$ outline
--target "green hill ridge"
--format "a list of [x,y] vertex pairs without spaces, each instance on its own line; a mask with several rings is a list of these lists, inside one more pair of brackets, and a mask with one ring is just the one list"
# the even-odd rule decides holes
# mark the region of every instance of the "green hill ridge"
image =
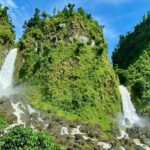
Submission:
[[145,15],[140,23],[134,27],[134,31],[132,32],[128,32],[126,35],[120,36],[120,40],[113,54],[113,63],[117,73],[119,75],[120,81],[123,84],[127,85],[129,88],[132,94],[132,98],[139,112],[141,112],[146,115],[150,115],[150,104],[149,100],[150,96],[150,76],[149,78],[150,72],[150,12],[149,12]]
[[6,7],[3,8],[1,4],[0,6],[0,65],[1,65],[4,59],[7,52],[6,49],[7,51],[9,47],[10,48],[14,45],[15,37],[14,28],[13,30],[14,26],[12,24],[11,19],[7,12],[8,10],[8,8]]
[[51,109],[58,114],[69,118],[70,119],[78,119],[82,121],[93,123],[99,123],[104,128],[108,128],[110,125],[115,114],[120,111],[121,105],[120,96],[118,90],[118,80],[108,58],[107,51],[107,44],[103,35],[103,27],[98,24],[91,16],[90,14],[86,14],[82,8],[80,8],[76,11],[74,11],[74,5],[70,4],[60,12],[56,13],[52,16],[44,12],[42,13],[37,9],[35,9],[35,13],[31,19],[25,22],[24,27],[24,33],[19,42],[19,53],[16,65],[17,70],[15,74],[16,80],[27,83],[29,91],[29,98],[34,105],[42,109]]

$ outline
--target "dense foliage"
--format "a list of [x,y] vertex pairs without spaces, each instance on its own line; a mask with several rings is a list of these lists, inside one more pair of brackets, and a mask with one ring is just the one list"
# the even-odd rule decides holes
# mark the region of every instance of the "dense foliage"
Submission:
[[[76,11],[73,10],[74,5],[70,4],[61,12],[55,13],[53,17],[44,12],[42,13],[37,9],[35,9],[35,14],[30,20],[25,22],[23,37],[20,39],[19,46],[20,51],[17,59],[16,68],[17,68],[16,75],[16,79],[20,79],[27,82],[32,87],[31,89],[35,92],[30,93],[31,101],[39,101],[37,104],[38,108],[41,101],[50,106],[56,107],[64,112],[76,115],[83,120],[94,122],[101,122],[102,126],[108,125],[111,121],[109,117],[113,115],[120,110],[120,97],[118,91],[118,84],[117,79],[108,59],[107,52],[107,45],[103,36],[102,27],[98,25],[98,23],[92,19],[91,15],[84,12],[82,8],[80,8]],[[34,93],[41,93],[41,96],[38,96]]]
[[129,65],[134,63],[139,57],[142,54],[143,50],[150,48],[150,25],[149,27],[150,21],[150,12],[148,12],[146,16],[144,16],[142,21],[137,25],[134,27],[134,31],[132,32],[127,32],[127,34],[126,35],[122,35],[121,34],[119,43],[117,46],[114,52],[112,57],[114,65],[116,66],[116,64],[119,68],[123,68],[126,69]]
[[5,113],[1,112],[0,113],[0,130],[5,128],[6,126],[7,128],[8,122],[8,121]]
[[[13,26],[11,22],[11,20],[8,14],[8,8],[6,7],[2,7],[1,3],[0,6],[0,67],[4,59],[7,52],[7,49],[11,47],[12,46],[13,46],[15,38],[15,34],[13,30]],[[1,129],[7,126],[8,122],[7,123],[7,119],[4,113],[2,111],[1,113],[1,108],[0,111],[0,129]]]
[[150,45],[150,12],[148,12],[146,16],[144,16],[142,21],[140,24],[136,25],[134,30],[133,32],[129,32],[127,35],[123,36],[120,37],[120,41],[115,50],[113,54],[113,63],[117,73],[118,73],[120,80],[121,83],[126,85],[130,87],[132,94],[133,99],[139,111],[143,112],[150,115],[150,101],[149,103],[150,95]]
[[24,128],[18,126],[16,127],[15,127],[8,133],[2,137],[0,139],[0,149],[3,150],[36,150],[61,150],[61,147],[55,144],[50,136],[44,133],[40,132],[34,132],[32,129]]
[[12,23],[10,18],[8,14],[8,8],[6,7],[2,7],[2,5],[0,5],[0,64],[1,64],[4,58],[6,51],[4,50],[11,48],[9,47],[13,46],[15,38],[15,34],[14,32]]

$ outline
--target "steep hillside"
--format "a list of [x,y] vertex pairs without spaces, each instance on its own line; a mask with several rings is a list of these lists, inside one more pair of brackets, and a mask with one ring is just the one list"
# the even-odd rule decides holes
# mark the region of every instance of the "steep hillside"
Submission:
[[80,8],[76,11],[74,11],[74,5],[70,4],[64,8],[62,12],[55,13],[53,17],[44,12],[42,13],[37,9],[35,10],[35,14],[30,20],[25,22],[24,27],[24,33],[19,43],[19,53],[17,63],[16,80],[27,83],[29,92],[29,98],[35,106],[47,110],[51,109],[58,114],[66,117],[70,119],[78,119],[82,121],[93,123],[99,123],[104,128],[108,128],[111,122],[111,118],[120,110],[120,96],[118,90],[118,81],[109,61],[107,54],[107,45],[103,35],[102,27],[95,21],[92,18],[90,14],[86,14],[82,8]]
[[120,80],[121,83],[126,85],[130,88],[132,92],[132,96],[137,108],[139,109],[137,110],[146,114],[146,115],[150,115],[150,104],[149,100],[150,96],[150,83],[149,85],[150,79],[150,12],[148,12],[146,16],[144,16],[142,22],[141,20],[140,24],[136,25],[133,32],[129,32],[124,36],[120,36],[120,40],[113,54],[113,63],[117,73],[118,73]]
[[0,66],[7,52],[6,50],[13,46],[15,38],[15,34],[13,28],[13,24],[12,26],[11,20],[7,12],[8,12],[8,8],[6,7],[2,7],[0,4]]
[[[7,12],[8,12],[8,8],[6,7],[2,7],[2,5],[0,5],[0,66],[1,68],[1,64],[2,64],[7,53],[7,50],[11,47],[13,46],[15,38],[15,34],[13,30],[13,26],[11,22],[11,20]],[[1,129],[7,126],[8,122],[7,121],[7,117],[6,119],[5,113],[2,112],[0,107],[0,129]]]

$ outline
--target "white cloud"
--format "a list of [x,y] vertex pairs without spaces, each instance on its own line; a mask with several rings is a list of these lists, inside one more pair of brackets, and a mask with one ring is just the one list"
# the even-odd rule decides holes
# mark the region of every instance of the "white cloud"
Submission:
[[17,7],[14,1],[12,0],[0,0],[0,3],[4,6],[6,6],[10,8],[17,8]]
[[113,39],[117,38],[119,34],[117,32],[111,25],[109,22],[110,21],[108,21],[102,17],[96,16],[94,16],[94,19],[98,21],[100,25],[104,25],[104,29],[103,29],[105,37],[108,39]]
[[118,34],[113,28],[105,27],[103,31],[104,31],[104,36],[105,34],[106,38],[113,39],[118,37]]
[[132,1],[133,0],[99,0],[96,2],[100,3],[104,3],[116,5],[122,4],[128,2]]

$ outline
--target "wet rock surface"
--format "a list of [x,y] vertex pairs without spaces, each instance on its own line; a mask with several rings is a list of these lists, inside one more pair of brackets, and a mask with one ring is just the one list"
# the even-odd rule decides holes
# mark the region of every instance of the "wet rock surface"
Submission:
[[[62,117],[58,117],[55,113],[53,113],[50,109],[49,112],[41,112],[35,109],[25,101],[24,102],[20,102],[18,97],[17,99],[15,95],[10,99],[5,97],[1,98],[0,99],[0,111],[5,113],[7,115],[10,125],[15,124],[13,125],[18,125],[20,124],[25,127],[29,127],[36,131],[36,130],[43,131],[47,132],[55,138],[55,142],[64,146],[64,149],[69,150],[144,150],[150,150],[142,147],[144,146],[139,145],[135,143],[133,139],[139,139],[141,143],[142,143],[149,146],[150,129],[148,128],[142,128],[136,127],[129,129],[127,129],[127,133],[129,134],[130,139],[120,139],[114,138],[111,140],[104,137],[103,134],[102,130],[99,125],[92,126],[88,124],[83,124],[81,125],[79,121],[71,122]],[[1,135],[6,134],[2,131],[0,131]],[[9,128],[8,126],[8,130],[9,132]]]

